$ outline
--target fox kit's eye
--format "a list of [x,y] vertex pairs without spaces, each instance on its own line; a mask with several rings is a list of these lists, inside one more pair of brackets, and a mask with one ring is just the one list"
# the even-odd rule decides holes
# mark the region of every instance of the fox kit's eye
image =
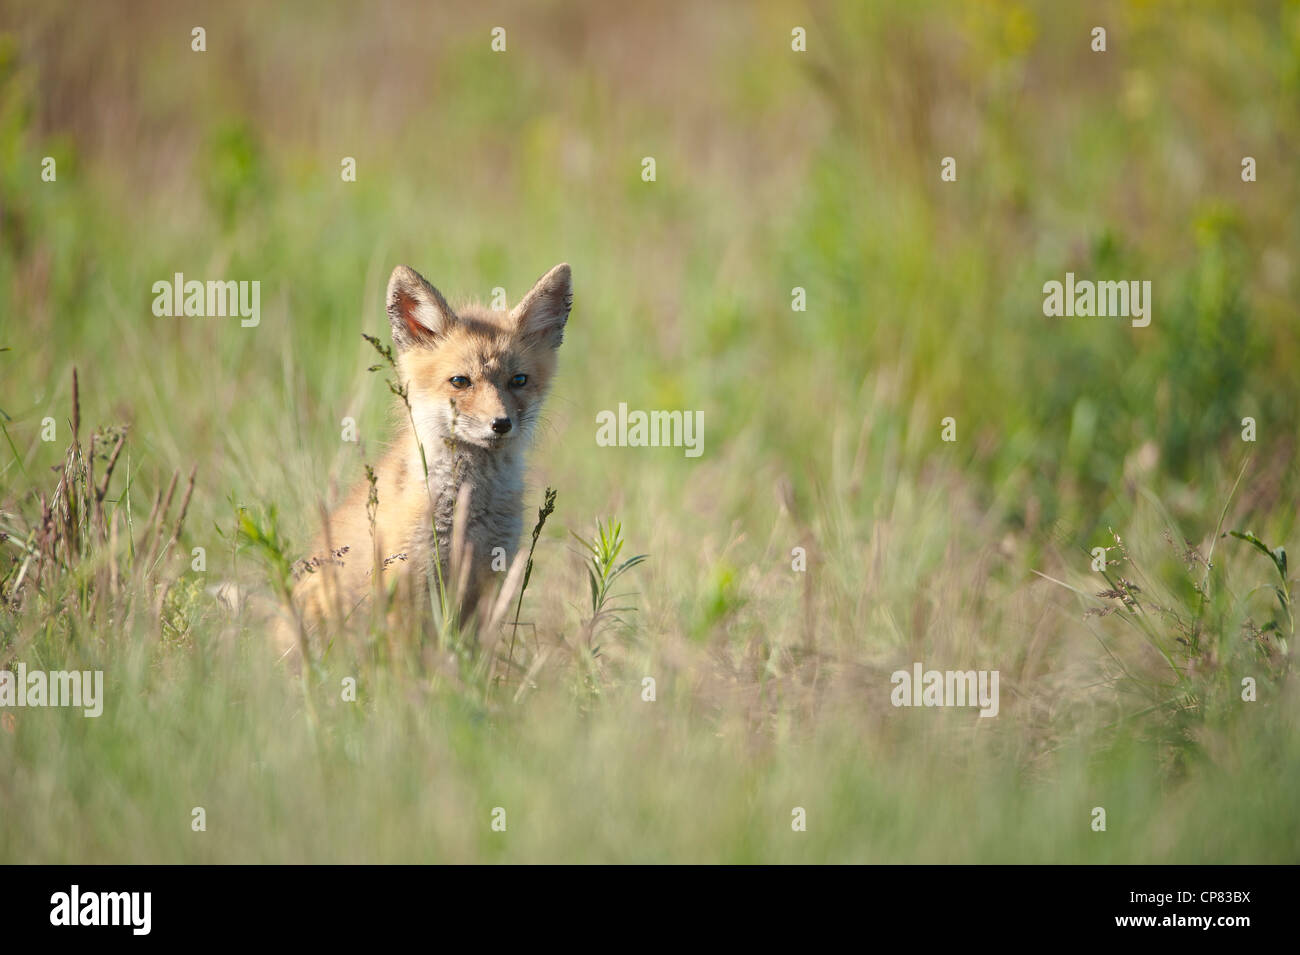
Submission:
[[517,374],[511,378],[510,383],[511,387],[521,387],[525,385],[527,381],[527,375],[523,374]]
[[459,390],[466,388],[471,384],[470,379],[467,377],[458,375],[449,379],[450,384],[455,388]]

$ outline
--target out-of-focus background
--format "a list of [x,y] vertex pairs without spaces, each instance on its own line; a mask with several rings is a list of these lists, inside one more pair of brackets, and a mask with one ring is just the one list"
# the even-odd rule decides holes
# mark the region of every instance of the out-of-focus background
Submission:
[[[0,713],[0,857],[8,861],[324,860],[1297,861],[1293,581],[1272,549],[1295,543],[1299,375],[1300,3],[870,3],[97,4],[0,1],[0,350],[0,665],[103,667],[110,696],[98,721],[58,711]],[[523,611],[535,628],[507,685],[379,666],[362,669],[362,702],[337,702],[338,670],[307,691],[258,663],[256,623],[232,627],[207,588],[266,576],[234,530],[240,506],[274,524],[291,557],[385,446],[393,402],[361,333],[387,337],[383,287],[394,264],[411,264],[452,299],[518,298],[557,261],[573,264],[575,307],[530,474],[528,524],[546,486],[558,490]],[[105,504],[123,528],[97,559],[34,558],[70,439],[75,367],[81,432],[125,425],[129,436]],[[175,474],[195,469],[181,539],[158,560],[139,614],[107,614],[93,595],[109,564],[137,567],[130,530]],[[577,542],[610,515],[621,519],[627,554],[651,555],[619,582],[634,608],[591,649],[574,647],[590,597]],[[1001,714],[891,708],[889,672],[912,665],[1001,671]],[[261,282],[261,322],[153,315],[153,284],[175,275]],[[1152,322],[1043,316],[1043,283],[1077,278],[1152,282]],[[700,412],[704,452],[597,446],[596,414],[619,407]],[[507,841],[490,838],[487,811],[503,804],[520,820]],[[188,830],[193,805],[209,806],[207,842]],[[817,820],[791,841],[791,806]],[[1109,807],[1109,832],[1090,830],[1092,807]],[[1109,547],[1107,577],[1090,569],[1096,547]],[[99,474],[118,432],[103,434]]]

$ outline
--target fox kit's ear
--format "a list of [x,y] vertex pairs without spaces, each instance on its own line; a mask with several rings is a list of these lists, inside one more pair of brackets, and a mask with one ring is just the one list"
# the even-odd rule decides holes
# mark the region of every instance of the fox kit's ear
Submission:
[[556,348],[561,344],[564,330],[572,305],[571,271],[568,263],[561,263],[545,274],[511,312],[520,336],[539,339]]
[[445,333],[456,316],[438,291],[419,274],[407,266],[399,265],[393,271],[387,289],[387,310],[390,320],[393,341],[400,351],[416,344],[432,342]]

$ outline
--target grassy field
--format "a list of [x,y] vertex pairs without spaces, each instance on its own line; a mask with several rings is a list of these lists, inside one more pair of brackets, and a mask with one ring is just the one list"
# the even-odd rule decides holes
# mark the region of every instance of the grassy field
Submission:
[[[65,708],[0,708],[0,862],[1300,862],[1300,704],[1294,671],[1296,582],[1284,559],[1299,531],[1300,3],[944,3],[497,4],[94,4],[0,1],[0,669],[103,671],[103,715]],[[394,402],[362,333],[388,338],[383,289],[393,265],[411,264],[453,299],[517,298],[557,261],[572,263],[576,302],[529,473],[526,530],[553,487],[515,642],[437,630],[384,634],[372,623],[297,674],[272,660],[260,606],[274,600],[275,562],[303,555],[321,519],[385,449]],[[892,672],[925,668],[999,671],[1000,712],[892,706]],[[1151,322],[1043,315],[1043,284],[1081,278],[1152,282]],[[260,322],[153,314],[154,282],[186,278],[260,281]],[[698,411],[704,450],[598,446],[595,416],[619,408]],[[581,543],[617,519],[627,556],[648,555],[614,583],[616,615],[595,614]],[[254,598],[234,614],[212,592],[231,581]]]

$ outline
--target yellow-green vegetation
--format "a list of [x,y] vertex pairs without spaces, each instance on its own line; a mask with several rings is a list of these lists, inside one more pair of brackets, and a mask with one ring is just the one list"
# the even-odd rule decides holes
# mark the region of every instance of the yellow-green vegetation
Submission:
[[[0,862],[473,861],[1300,862],[1294,578],[1284,555],[1298,538],[1300,3],[843,3],[366,5],[214,3],[182,7],[2,0],[0,31],[0,668],[103,670],[105,710],[0,708]],[[411,264],[452,297],[518,296],[558,260],[573,264],[575,305],[531,467],[524,541],[554,488],[523,597],[497,643],[451,624],[393,633],[372,617],[299,672],[273,663],[258,608],[278,600],[328,508],[378,461],[396,411],[365,334],[389,341],[383,286],[394,264]],[[1001,673],[999,713],[891,706],[891,672],[924,666]],[[1065,276],[1152,282],[1152,322],[1044,316],[1042,284]],[[153,284],[174,277],[260,281],[260,320],[155,316]],[[619,406],[701,412],[704,449],[598,447],[595,416]],[[239,613],[212,595],[224,583],[252,597]]]

